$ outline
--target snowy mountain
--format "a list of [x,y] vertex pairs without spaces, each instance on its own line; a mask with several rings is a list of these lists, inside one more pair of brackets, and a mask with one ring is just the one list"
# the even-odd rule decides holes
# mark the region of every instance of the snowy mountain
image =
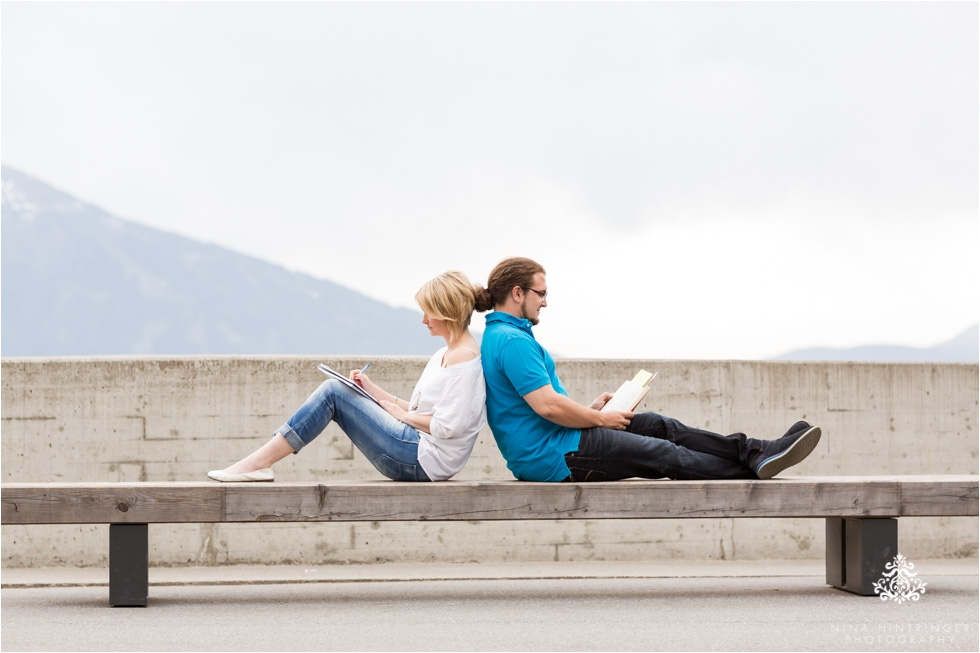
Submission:
[[123,220],[4,165],[0,171],[2,194],[2,356],[37,356],[146,354],[429,354],[440,346],[420,323],[421,313],[380,303],[331,281],[314,278],[229,250]]

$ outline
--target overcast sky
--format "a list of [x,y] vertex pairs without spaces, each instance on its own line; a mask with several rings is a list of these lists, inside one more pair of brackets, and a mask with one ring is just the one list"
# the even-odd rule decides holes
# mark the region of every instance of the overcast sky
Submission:
[[796,348],[877,343],[931,346],[979,321],[980,83],[977,3],[555,3],[165,3],[2,3],[2,161],[127,219],[214,243],[348,286],[394,305],[410,306],[419,284],[443,270],[458,268],[482,284],[496,261],[515,254],[535,258],[548,269],[549,302],[537,335],[555,353],[568,356],[667,358],[767,358]]

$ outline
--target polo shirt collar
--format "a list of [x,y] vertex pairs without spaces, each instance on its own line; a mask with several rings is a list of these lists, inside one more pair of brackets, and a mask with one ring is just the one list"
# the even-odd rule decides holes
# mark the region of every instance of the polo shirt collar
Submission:
[[495,311],[488,314],[485,319],[488,326],[493,322],[503,322],[520,328],[530,333],[533,325],[528,320],[514,316],[508,313],[499,311]]

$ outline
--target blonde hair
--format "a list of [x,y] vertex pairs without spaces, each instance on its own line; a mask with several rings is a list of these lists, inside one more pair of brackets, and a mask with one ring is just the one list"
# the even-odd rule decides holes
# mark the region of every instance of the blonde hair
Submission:
[[474,287],[464,273],[457,271],[448,271],[424,284],[415,296],[415,300],[424,313],[430,317],[445,321],[453,340],[459,338],[469,326],[476,300]]

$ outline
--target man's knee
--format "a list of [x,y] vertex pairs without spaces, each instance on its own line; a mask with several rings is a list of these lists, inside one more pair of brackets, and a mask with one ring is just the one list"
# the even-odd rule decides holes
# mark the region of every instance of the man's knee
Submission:
[[650,435],[666,431],[666,419],[661,415],[651,412],[645,412],[634,414],[627,431],[642,435]]

